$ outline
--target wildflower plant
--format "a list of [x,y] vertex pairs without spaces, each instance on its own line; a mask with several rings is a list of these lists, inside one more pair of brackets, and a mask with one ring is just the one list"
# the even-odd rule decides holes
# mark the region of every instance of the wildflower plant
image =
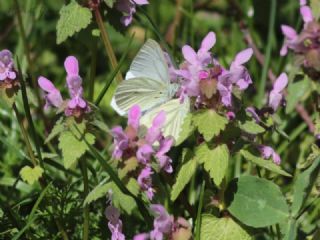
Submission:
[[[320,216],[319,211],[320,129],[319,74],[320,70],[319,33],[320,4],[316,0],[276,1],[187,1],[115,0],[27,1],[13,0],[0,3],[1,22],[0,43],[4,50],[0,50],[0,109],[1,117],[0,140],[0,239],[37,239],[188,240],[319,239]],[[293,12],[300,12],[301,22]],[[56,32],[56,41],[51,40]]]

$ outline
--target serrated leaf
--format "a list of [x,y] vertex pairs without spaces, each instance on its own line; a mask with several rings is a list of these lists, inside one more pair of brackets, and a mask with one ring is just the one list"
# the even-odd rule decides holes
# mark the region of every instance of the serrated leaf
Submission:
[[204,143],[200,145],[195,149],[195,155],[194,159],[199,163],[203,163],[205,169],[213,180],[216,185],[219,186],[225,176],[228,167],[229,157],[229,151],[227,146],[225,145],[220,145],[218,146],[214,149],[209,149],[208,144]]
[[120,179],[124,178],[128,173],[134,170],[138,167],[138,162],[137,158],[133,157],[130,158],[125,161],[124,162],[124,167],[120,169],[119,170],[118,174]]
[[183,164],[177,176],[176,181],[172,188],[171,195],[171,200],[174,201],[175,201],[181,192],[185,187],[191,179],[193,175],[194,175],[197,168],[197,161],[193,159],[192,159],[187,162]]
[[0,88],[0,101],[7,106],[11,108],[13,104],[15,101],[17,95],[16,94],[13,89],[10,89]]
[[[235,182],[231,182],[236,184],[235,192],[232,192],[233,196],[231,197],[232,201],[228,208],[229,212],[241,222],[249,226],[257,228],[270,226],[287,220],[289,216],[289,209],[285,199],[279,187],[272,182],[265,179],[253,176],[242,176]],[[234,185],[230,183],[228,191],[234,191]]]
[[65,128],[65,127],[62,121],[64,120],[62,118],[58,120],[52,129],[50,133],[47,138],[46,137],[45,144],[46,144],[51,141],[51,140],[57,136],[66,129]]
[[246,231],[231,218],[230,217],[222,218],[216,218],[215,216],[208,214],[203,214],[202,217],[201,231],[200,240],[251,240],[252,238]]
[[112,193],[112,201],[114,206],[123,210],[128,214],[132,214],[132,212],[137,206],[135,200],[131,197],[125,194],[119,189],[115,183],[111,182],[109,183],[108,184],[108,188],[111,189]]
[[110,184],[108,183],[100,185],[99,185],[94,188],[87,196],[85,199],[84,204],[85,205],[89,204],[95,201],[100,198],[105,197],[110,189]]
[[35,182],[39,180],[43,173],[43,169],[39,166],[32,168],[29,166],[24,166],[20,171],[20,175],[23,180],[24,181],[31,185]]
[[255,122],[253,121],[246,121],[242,124],[240,124],[240,129],[241,129],[246,132],[250,134],[259,134],[265,132],[265,129]]
[[224,144],[218,146],[214,149],[210,151],[210,154],[206,160],[205,159],[204,166],[205,170],[207,171],[214,182],[219,187],[221,183],[226,174],[228,166],[229,160],[229,152],[228,147]]
[[215,136],[219,135],[222,130],[224,130],[228,122],[228,120],[224,117],[220,115],[213,110],[203,110],[205,111],[200,111],[194,114],[193,119],[194,124],[207,142],[209,141]]
[[268,170],[273,172],[284,176],[291,177],[291,175],[285,171],[281,169],[281,167],[272,162],[273,161],[263,159],[252,154],[248,151],[244,150],[241,150],[240,152],[243,157],[247,160],[252,162],[260,167],[268,169]]
[[66,40],[67,38],[72,36],[76,33],[85,28],[91,23],[92,15],[91,11],[87,8],[80,6],[77,2],[73,1],[71,3],[62,7],[60,11],[60,17],[57,24],[57,44],[59,44]]
[[[61,149],[63,158],[64,168],[68,169],[75,164],[76,164],[77,160],[89,149],[87,145],[82,139],[82,138],[78,132],[78,136],[69,130],[70,131],[65,131],[60,134],[59,139],[59,149]],[[95,137],[93,134],[89,133],[85,133],[85,135],[84,136],[88,143],[92,145],[95,141]]]
[[291,208],[292,216],[294,216],[298,215],[300,210],[304,203],[307,199],[307,197],[312,187],[314,182],[319,174],[320,168],[320,157],[318,157],[309,168],[302,172],[298,175],[294,184],[293,189],[294,194],[293,195],[293,200]]
[[310,91],[310,81],[307,76],[304,79],[296,82],[290,83],[288,87],[288,94],[286,98],[287,103],[286,104],[286,113],[288,113],[292,112],[295,108],[296,105],[306,93],[309,89]]

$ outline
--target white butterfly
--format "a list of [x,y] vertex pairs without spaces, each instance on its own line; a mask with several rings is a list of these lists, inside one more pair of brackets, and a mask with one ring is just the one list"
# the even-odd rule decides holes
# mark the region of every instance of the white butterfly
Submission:
[[189,99],[185,98],[182,104],[179,99],[172,99],[178,89],[178,84],[171,84],[170,79],[168,66],[163,52],[159,45],[156,41],[149,39],[140,50],[136,57],[134,59],[126,76],[126,80],[120,83],[117,88],[114,96],[112,100],[111,105],[118,114],[122,115],[126,115],[129,109],[134,105],[138,104],[144,113],[140,122],[150,128],[152,121],[156,114],[163,110],[166,114],[166,119],[165,126],[163,130],[164,136],[171,136],[177,141],[180,134],[182,125],[190,109]]

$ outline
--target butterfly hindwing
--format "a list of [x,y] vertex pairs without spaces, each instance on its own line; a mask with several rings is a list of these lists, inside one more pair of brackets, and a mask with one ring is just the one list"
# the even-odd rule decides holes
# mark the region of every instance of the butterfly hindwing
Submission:
[[177,141],[179,138],[182,129],[181,128],[186,117],[189,112],[190,108],[190,103],[188,98],[186,98],[182,104],[179,99],[173,99],[165,103],[164,103],[148,112],[143,115],[141,119],[141,124],[145,125],[146,127],[150,127],[152,123],[153,118],[161,111],[164,111],[166,114],[166,119],[163,130],[164,137],[171,136]]
[[117,107],[126,113],[127,113],[130,108],[134,105],[139,105],[142,111],[146,111],[168,100],[169,98],[166,84],[158,80],[151,79],[147,78],[135,78],[128,81],[124,81],[119,84],[116,90],[115,96],[114,96]]

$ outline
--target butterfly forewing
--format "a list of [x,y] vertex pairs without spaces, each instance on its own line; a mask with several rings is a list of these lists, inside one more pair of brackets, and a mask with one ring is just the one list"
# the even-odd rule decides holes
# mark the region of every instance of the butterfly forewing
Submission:
[[165,59],[164,54],[158,43],[153,40],[149,39],[144,45],[139,52],[131,64],[130,69],[127,75],[127,80],[130,80],[130,78],[135,78],[139,77],[148,78],[161,81],[169,85],[170,81],[169,72],[167,63]]
[[118,108],[125,112],[126,112],[134,105],[139,105],[142,111],[145,111],[154,107],[168,100],[170,96],[168,94],[167,85],[161,81],[147,78],[135,78],[128,81],[124,81],[120,83],[116,91],[115,96],[115,101]]

